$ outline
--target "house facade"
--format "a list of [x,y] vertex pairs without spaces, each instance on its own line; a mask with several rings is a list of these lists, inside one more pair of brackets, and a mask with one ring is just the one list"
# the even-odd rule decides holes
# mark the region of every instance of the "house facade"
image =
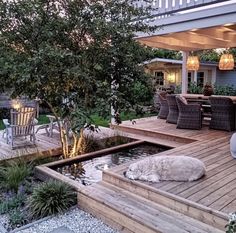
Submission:
[[[234,84],[234,71],[220,72],[216,65],[215,70],[206,68],[209,71],[203,71],[205,66],[201,66],[199,71],[192,76],[187,69],[187,62],[189,54],[195,51],[199,51],[207,49],[226,48],[236,47],[236,0],[182,0],[158,0],[148,3],[145,1],[139,1],[141,5],[149,5],[157,8],[157,12],[145,20],[151,25],[159,26],[159,29],[151,33],[137,33],[136,40],[145,45],[155,48],[159,48],[173,50],[182,52],[182,60],[181,89],[183,94],[187,92],[189,79],[199,80],[203,80],[203,84],[207,80],[219,85]],[[180,81],[177,73],[176,75],[172,75],[177,83]],[[165,78],[165,83],[168,83],[167,74],[164,74]],[[162,75],[161,73],[156,73],[157,76]],[[168,79],[172,81],[173,77]]]
[[[157,58],[145,63],[146,72],[150,74],[153,78],[153,82],[156,87],[165,87],[181,85],[182,81],[182,60],[177,60],[158,58]],[[208,83],[214,85],[232,85],[236,86],[236,70],[230,71],[221,71],[218,67],[218,63],[213,62],[209,63],[200,63],[200,67],[198,71],[188,71],[187,76],[188,74],[188,84],[191,82],[196,82],[199,86],[203,86]]]

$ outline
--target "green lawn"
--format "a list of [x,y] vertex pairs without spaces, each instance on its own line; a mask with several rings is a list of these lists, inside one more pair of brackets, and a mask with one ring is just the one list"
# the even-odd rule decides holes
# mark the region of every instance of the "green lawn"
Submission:
[[[122,121],[135,119],[145,117],[157,115],[155,114],[145,113],[142,117],[137,115],[133,112],[126,114],[125,113],[121,113],[121,119]],[[109,126],[110,120],[111,119],[106,119],[99,116],[95,114],[94,113],[91,117],[93,121],[94,121],[96,125],[107,127]]]
[[[49,119],[45,116],[47,115],[40,115],[38,119],[39,123],[38,122],[39,125],[44,124],[45,124],[49,123]],[[0,130],[4,129],[3,121],[0,119]]]
[[[97,115],[98,114],[93,114],[91,117],[95,124],[99,126],[108,127],[109,127],[110,120]],[[121,116],[122,121],[131,119],[135,119],[140,118],[140,116],[138,116],[134,113],[132,112],[128,114],[122,113]],[[39,123],[37,124],[42,125],[40,124],[45,124],[49,123],[49,119],[45,116],[47,115],[40,115],[38,119]],[[4,129],[4,126],[2,121],[0,118],[0,130]],[[154,114],[147,113],[142,117],[146,117],[154,115]]]

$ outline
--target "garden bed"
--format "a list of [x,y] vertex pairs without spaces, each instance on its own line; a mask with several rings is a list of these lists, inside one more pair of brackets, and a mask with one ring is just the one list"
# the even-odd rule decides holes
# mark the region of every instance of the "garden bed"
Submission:
[[[59,162],[63,161],[62,156],[52,156],[54,157],[42,158],[38,158],[33,161],[13,160],[5,162],[1,162],[0,167],[0,220],[2,223],[3,227],[9,231],[49,215],[53,213],[39,213],[35,214],[32,205],[32,197],[36,189],[48,183],[41,181],[34,176],[34,166],[41,165],[51,162]],[[111,137],[102,139],[97,139],[91,136],[86,136],[86,139],[83,145],[83,152],[98,151],[106,148],[110,148],[116,146],[120,146],[127,143],[134,143],[135,139],[125,137],[120,135],[116,135]],[[59,184],[66,191],[72,192],[72,188],[63,183],[59,182],[57,183],[49,184],[49,187],[45,187],[42,189],[54,189],[56,193]],[[76,194],[73,190],[74,196],[74,200],[68,205],[70,206],[76,204]],[[48,198],[44,196],[41,200],[39,196],[38,198],[39,203],[33,203],[36,205]],[[47,191],[43,194],[46,195]]]

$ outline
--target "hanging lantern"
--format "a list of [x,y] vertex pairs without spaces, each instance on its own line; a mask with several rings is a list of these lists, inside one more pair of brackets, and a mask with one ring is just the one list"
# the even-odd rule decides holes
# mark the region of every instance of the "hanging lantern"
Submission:
[[234,59],[232,54],[222,54],[220,60],[219,65],[219,69],[222,70],[233,70],[234,68]]
[[199,60],[197,56],[189,56],[187,60],[187,69],[189,70],[196,71],[199,69],[200,63],[199,65]]

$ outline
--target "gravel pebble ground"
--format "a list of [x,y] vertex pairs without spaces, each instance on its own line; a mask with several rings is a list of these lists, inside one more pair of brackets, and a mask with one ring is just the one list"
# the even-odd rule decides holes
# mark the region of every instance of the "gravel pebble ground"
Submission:
[[74,209],[64,214],[53,217],[49,219],[38,224],[36,224],[29,228],[19,231],[16,232],[19,233],[48,233],[56,228],[63,226],[64,226],[73,231],[76,233],[119,233],[106,225],[101,221],[95,218],[89,214],[77,208]]
[[0,215],[0,223],[4,228],[8,228],[8,216],[4,214],[2,215]]

